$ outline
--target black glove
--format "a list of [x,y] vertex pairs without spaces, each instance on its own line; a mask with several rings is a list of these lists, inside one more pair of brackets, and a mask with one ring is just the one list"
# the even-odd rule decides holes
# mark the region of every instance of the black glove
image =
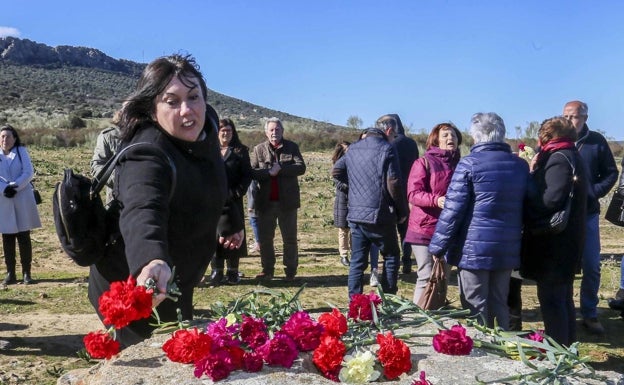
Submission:
[[13,198],[16,194],[17,192],[14,186],[10,185],[4,189],[4,196],[8,198]]

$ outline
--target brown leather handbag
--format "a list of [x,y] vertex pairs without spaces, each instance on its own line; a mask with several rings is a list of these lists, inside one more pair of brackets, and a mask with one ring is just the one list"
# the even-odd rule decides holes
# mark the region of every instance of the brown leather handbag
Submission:
[[417,303],[420,308],[427,310],[436,310],[446,305],[447,304],[446,297],[448,285],[446,277],[446,270],[445,266],[446,264],[443,258],[434,258],[434,262],[431,273],[430,279],[421,296]]

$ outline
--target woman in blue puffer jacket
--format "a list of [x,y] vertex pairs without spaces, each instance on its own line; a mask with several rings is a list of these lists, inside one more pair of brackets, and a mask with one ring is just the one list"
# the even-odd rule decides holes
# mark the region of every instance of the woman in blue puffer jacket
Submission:
[[478,316],[480,322],[492,328],[496,322],[503,329],[508,329],[509,313],[507,302],[511,272],[520,265],[523,202],[526,194],[529,172],[527,163],[512,153],[509,145],[504,142],[505,128],[503,120],[496,113],[477,113],[471,117],[470,133],[475,141],[470,153],[460,160],[455,170],[447,191],[445,203],[429,247],[429,252],[436,257],[445,257],[448,263],[458,267],[460,296],[463,307],[469,309],[472,315]]

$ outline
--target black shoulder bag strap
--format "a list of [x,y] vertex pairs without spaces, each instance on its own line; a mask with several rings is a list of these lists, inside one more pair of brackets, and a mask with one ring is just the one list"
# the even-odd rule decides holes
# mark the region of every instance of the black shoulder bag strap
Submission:
[[111,158],[94,178],[90,191],[90,195],[92,198],[100,192],[103,188],[113,172],[121,156],[129,150],[136,147],[147,147],[155,150],[166,158],[172,170],[172,191],[170,198],[172,197],[175,190],[177,179],[177,174],[175,165],[171,158],[162,150],[160,148],[149,142],[140,142],[131,144],[117,152],[113,158]]
[[572,162],[567,156],[562,153],[558,151],[553,153],[553,155],[558,154],[564,157],[570,166],[572,171],[572,185],[571,190],[569,194],[569,198],[572,199],[574,195],[574,184],[576,183],[577,179],[576,171],[574,163],[575,163],[573,158]]

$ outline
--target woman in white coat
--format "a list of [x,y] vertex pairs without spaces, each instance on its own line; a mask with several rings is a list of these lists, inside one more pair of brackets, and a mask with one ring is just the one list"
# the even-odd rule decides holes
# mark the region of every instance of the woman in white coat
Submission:
[[34,171],[28,152],[21,144],[17,131],[10,124],[0,127],[0,179],[0,223],[0,232],[2,236],[4,255],[7,271],[6,277],[3,281],[5,285],[17,283],[16,270],[16,240],[19,245],[24,285],[33,283],[31,275],[32,249],[30,234],[30,230],[41,226],[31,183]]

